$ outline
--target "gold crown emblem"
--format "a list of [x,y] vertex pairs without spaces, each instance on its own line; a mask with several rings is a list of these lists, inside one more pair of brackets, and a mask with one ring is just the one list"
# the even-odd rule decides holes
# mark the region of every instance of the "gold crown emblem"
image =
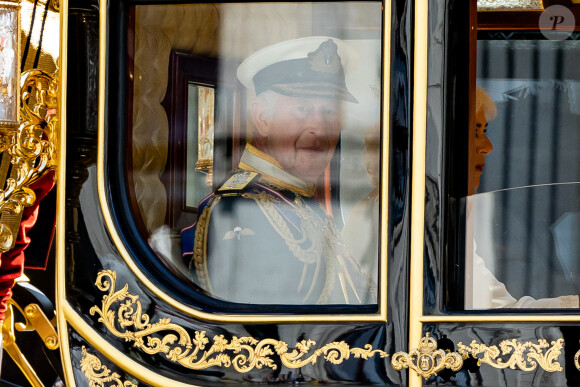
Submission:
[[337,74],[341,71],[341,61],[337,52],[338,46],[330,39],[321,44],[317,50],[308,54],[311,69],[317,72]]

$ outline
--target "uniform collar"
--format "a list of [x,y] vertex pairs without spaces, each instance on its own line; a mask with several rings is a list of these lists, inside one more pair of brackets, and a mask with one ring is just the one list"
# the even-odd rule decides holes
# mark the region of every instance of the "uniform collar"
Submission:
[[309,197],[313,196],[314,192],[314,185],[306,182],[299,178],[285,171],[276,159],[270,155],[258,149],[250,144],[246,144],[246,147],[241,157],[239,167],[242,169],[258,172],[262,175],[261,179],[280,188],[289,190],[304,196]]

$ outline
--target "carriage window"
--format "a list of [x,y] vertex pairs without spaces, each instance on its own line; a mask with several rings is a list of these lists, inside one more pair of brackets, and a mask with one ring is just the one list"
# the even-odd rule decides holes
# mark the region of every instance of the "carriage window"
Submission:
[[259,304],[342,304],[365,305],[377,303],[379,260],[379,210],[381,117],[381,2],[342,2],[338,3],[250,3],[135,6],[132,118],[133,196],[152,250],[176,275],[204,294],[228,302]]
[[548,40],[539,32],[478,32],[476,112],[473,149],[470,153],[471,161],[470,195],[465,198],[466,218],[466,240],[465,309],[512,308],[578,308],[580,289],[580,110],[580,43],[577,31],[567,40]]

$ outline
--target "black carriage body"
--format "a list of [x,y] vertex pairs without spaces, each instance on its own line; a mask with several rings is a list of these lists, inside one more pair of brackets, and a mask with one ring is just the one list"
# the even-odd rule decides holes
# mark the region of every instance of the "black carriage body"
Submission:
[[[141,204],[139,195],[156,194],[155,185],[136,193],[135,184],[146,175],[134,172],[145,162],[135,150],[141,146],[135,122],[145,118],[134,112],[136,80],[152,76],[135,67],[137,48],[155,47],[158,41],[140,42],[138,7],[187,6],[180,3],[117,0],[98,4],[77,2],[68,4],[67,110],[66,157],[60,176],[66,176],[65,198],[61,202],[58,311],[65,375],[70,385],[92,385],[104,382],[131,385],[301,384],[416,385],[426,384],[483,385],[575,385],[580,375],[577,312],[571,309],[513,310],[466,310],[464,306],[466,231],[465,181],[469,179],[467,149],[458,151],[470,140],[464,128],[473,123],[474,26],[475,5],[465,1],[425,2],[399,1],[376,3],[380,30],[367,35],[380,40],[379,86],[381,165],[379,244],[381,257],[378,302],[364,305],[328,304],[324,305],[240,304],[213,298],[156,253],[150,242],[152,218],[143,217],[140,205],[157,206],[149,196]],[[167,71],[164,100],[157,100],[168,120],[168,138],[149,138],[153,153],[163,150],[162,165],[150,170],[167,189],[163,194],[174,195],[181,188],[174,170],[184,166],[183,114],[183,81],[211,87],[219,69],[236,67],[222,58],[191,58],[176,48],[157,71]],[[213,160],[214,190],[237,160],[244,125],[235,114],[216,115],[216,133],[222,128],[226,134],[215,139]],[[215,112],[239,112],[247,108],[236,80],[226,79],[223,89],[215,88]],[[180,227],[199,216],[196,208],[181,203],[174,208],[164,202],[162,223]],[[340,201],[340,192],[331,187],[327,194]],[[336,156],[329,167],[335,172],[341,161]],[[340,11],[342,2],[332,3]],[[344,133],[340,148],[346,147]],[[160,135],[153,130],[147,136]]]

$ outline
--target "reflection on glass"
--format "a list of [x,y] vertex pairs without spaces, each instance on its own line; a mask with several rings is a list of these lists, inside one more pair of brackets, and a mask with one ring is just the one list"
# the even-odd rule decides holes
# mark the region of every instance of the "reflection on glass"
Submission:
[[[210,52],[219,62],[238,63],[233,69],[220,67],[214,95],[207,87],[191,86],[189,112],[187,159],[188,169],[196,160],[198,169],[222,161],[221,144],[235,163],[224,181],[214,181],[214,191],[204,199],[188,194],[187,205],[198,207],[197,220],[182,230],[167,230],[167,226],[159,227],[172,235],[180,232],[181,254],[176,258],[173,247],[162,252],[163,232],[154,232],[151,241],[158,254],[191,280],[199,290],[213,297],[231,302],[261,304],[373,304],[377,303],[378,263],[379,164],[381,57],[381,2],[332,3],[218,4],[208,10],[201,4],[166,8],[167,12],[187,13],[192,31],[198,31],[215,18],[218,41],[184,42],[198,34],[182,32],[173,44],[192,48],[191,55],[207,56]],[[246,111],[233,111],[225,118],[219,107],[221,84],[233,78],[244,91]],[[145,6],[137,6],[136,25],[150,26],[156,16]],[[245,121],[245,132],[237,133],[230,126]],[[196,171],[190,170],[187,174],[189,192]],[[236,149],[236,135],[244,138],[245,146]],[[163,21],[171,18],[166,14],[155,28],[163,29]],[[137,44],[148,41],[136,39]],[[238,154],[239,161],[230,156]]]
[[[197,86],[198,92],[198,159],[196,163],[196,169],[199,170],[208,171],[210,176],[213,163],[214,129],[214,102],[215,98],[214,93],[214,89],[207,87]],[[208,185],[211,186],[211,177],[208,181]]]
[[185,203],[187,207],[197,207],[200,200],[211,192],[212,181],[214,118],[213,120],[214,106],[214,94],[213,89],[192,84],[188,84],[188,109],[187,138],[186,171],[186,182]]
[[[465,199],[463,203],[466,209],[466,237],[465,308],[470,309],[509,308],[578,308],[580,291],[576,261],[580,255],[576,241],[579,237],[576,217],[579,212],[580,152],[580,93],[580,74],[577,70],[577,64],[580,59],[580,46],[577,41],[553,41],[531,40],[523,34],[512,36],[513,40],[479,40],[478,45],[478,85],[485,89],[497,108],[497,117],[489,123],[485,136],[489,141],[487,152],[476,165],[480,167],[476,194]],[[476,143],[481,134],[476,132]]]

